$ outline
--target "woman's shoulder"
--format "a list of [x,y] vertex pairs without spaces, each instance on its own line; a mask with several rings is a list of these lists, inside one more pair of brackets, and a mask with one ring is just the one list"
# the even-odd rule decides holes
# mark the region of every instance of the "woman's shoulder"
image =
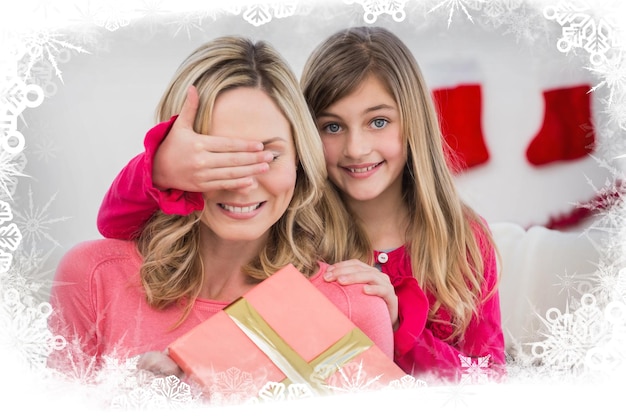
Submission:
[[140,256],[137,250],[135,243],[132,241],[102,238],[104,239],[89,240],[78,243],[69,249],[62,257],[58,265],[58,269],[65,270],[70,269],[76,272],[90,273],[108,263],[113,262],[132,262],[133,264],[140,260]]
[[386,312],[386,307],[383,300],[379,297],[370,296],[363,291],[364,284],[356,283],[358,284],[342,285],[334,281],[330,282],[325,281],[323,276],[329,265],[324,263],[320,262],[320,267],[317,273],[310,277],[310,282],[332,302],[350,318],[361,311],[371,309],[376,310],[377,306],[382,308]]
[[79,242],[72,247],[66,252],[65,256],[75,256],[79,255],[83,256],[88,255],[97,259],[104,259],[112,257],[128,257],[138,255],[135,242],[130,240],[121,240],[109,238],[102,238]]

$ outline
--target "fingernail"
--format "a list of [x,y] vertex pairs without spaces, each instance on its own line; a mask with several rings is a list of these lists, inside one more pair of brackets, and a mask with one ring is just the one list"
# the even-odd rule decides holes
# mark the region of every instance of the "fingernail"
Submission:
[[326,272],[325,274],[324,272],[323,278],[328,281],[332,276],[332,273],[328,272]]

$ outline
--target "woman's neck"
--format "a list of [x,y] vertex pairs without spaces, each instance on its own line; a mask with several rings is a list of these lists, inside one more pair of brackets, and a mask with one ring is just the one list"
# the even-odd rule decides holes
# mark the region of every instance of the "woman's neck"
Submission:
[[204,278],[199,297],[204,299],[231,302],[238,298],[254,286],[255,282],[243,272],[242,268],[259,252],[259,242],[216,242],[214,237],[204,235],[201,239],[201,254],[204,267]]

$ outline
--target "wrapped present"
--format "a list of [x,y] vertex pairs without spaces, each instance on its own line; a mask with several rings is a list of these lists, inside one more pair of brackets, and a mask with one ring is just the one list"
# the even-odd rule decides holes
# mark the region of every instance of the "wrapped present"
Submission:
[[316,394],[330,394],[356,385],[369,388],[386,386],[390,381],[399,379],[406,374],[305,277],[292,265],[288,265],[250,290],[243,296],[172,343],[168,348],[170,357],[178,364],[188,377],[201,385],[206,391],[220,395],[219,391],[245,390],[249,394],[256,395],[267,382],[279,382],[287,385],[300,384]]

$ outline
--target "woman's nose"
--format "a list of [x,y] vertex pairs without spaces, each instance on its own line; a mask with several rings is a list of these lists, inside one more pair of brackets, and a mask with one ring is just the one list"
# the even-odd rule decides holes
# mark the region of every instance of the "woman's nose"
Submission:
[[256,175],[251,177],[251,179],[250,183],[244,186],[235,189],[234,191],[242,193],[248,193],[258,188],[258,180]]

